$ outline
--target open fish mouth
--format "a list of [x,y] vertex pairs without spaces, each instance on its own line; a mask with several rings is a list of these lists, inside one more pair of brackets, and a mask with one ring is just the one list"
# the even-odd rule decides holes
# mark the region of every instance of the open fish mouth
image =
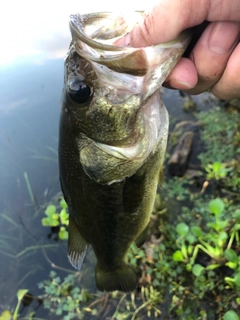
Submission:
[[[107,101],[114,104],[118,104],[123,102],[130,97],[140,98],[140,103],[145,100],[158,90],[184,52],[190,40],[190,31],[185,31],[172,41],[154,46],[143,48],[121,47],[114,45],[115,41],[123,36],[128,32],[143,19],[143,12],[134,12],[129,14],[98,13],[79,15],[81,14],[70,15],[70,28],[72,35],[72,42],[77,53],[82,57],[91,63],[93,70],[97,75],[99,80],[99,84],[102,89],[101,96],[107,97]],[[135,98],[133,103],[137,103]]]
[[127,73],[134,75],[143,76],[151,69],[163,64],[168,59],[167,67],[161,69],[163,72],[162,79],[164,76],[164,69],[170,69],[172,65],[169,60],[173,52],[176,61],[179,55],[182,55],[190,39],[190,32],[186,30],[175,39],[171,41],[154,46],[143,48],[120,47],[114,45],[115,41],[122,37],[143,19],[144,13],[139,11],[129,14],[97,13],[80,15],[80,14],[70,15],[70,28],[73,39],[76,43],[76,51],[80,53],[85,49],[84,56],[89,58],[93,61],[98,62],[109,67],[112,70],[119,72]]

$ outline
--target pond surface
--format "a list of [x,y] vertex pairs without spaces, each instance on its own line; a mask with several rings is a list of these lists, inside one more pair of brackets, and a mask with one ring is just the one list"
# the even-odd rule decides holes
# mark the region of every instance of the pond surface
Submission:
[[[13,310],[17,302],[16,293],[19,288],[27,288],[35,297],[40,293],[37,284],[47,278],[52,267],[51,262],[58,266],[64,275],[64,269],[72,270],[67,260],[66,242],[57,242],[48,237],[50,230],[41,226],[41,221],[46,204],[60,191],[58,172],[57,146],[58,138],[58,128],[61,94],[63,83],[63,55],[67,50],[70,40],[70,35],[68,29],[68,13],[77,11],[76,1],[72,1],[68,6],[62,7],[62,15],[56,16],[54,5],[45,16],[44,29],[41,16],[35,16],[38,8],[30,8],[32,13],[30,22],[36,24],[28,28],[24,25],[25,32],[15,44],[15,49],[19,44],[21,50],[17,51],[15,57],[12,51],[4,55],[5,61],[0,66],[0,195],[0,313],[6,309]],[[164,99],[168,108],[172,115],[181,119],[192,118],[179,110],[182,103],[178,92],[165,90]],[[44,310],[40,310],[38,316],[44,316]],[[85,7],[83,11],[92,11],[92,8]],[[33,31],[35,25],[37,33],[37,39]],[[90,285],[94,286],[93,279],[89,279]],[[55,20],[58,24],[50,29]],[[98,11],[102,9],[96,7],[93,11]],[[33,47],[29,46],[27,36]],[[28,44],[27,49],[23,44]],[[27,18],[22,17],[22,21]],[[199,102],[202,97],[198,97]]]

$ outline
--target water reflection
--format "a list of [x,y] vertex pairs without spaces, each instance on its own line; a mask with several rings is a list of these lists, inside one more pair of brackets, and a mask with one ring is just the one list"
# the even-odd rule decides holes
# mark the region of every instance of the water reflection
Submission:
[[[58,116],[62,82],[62,60],[52,60],[42,66],[29,63],[1,68],[1,86],[2,90],[0,100],[0,197],[0,288],[1,294],[0,312],[7,308],[13,309],[16,302],[16,293],[19,288],[27,288],[35,294],[38,281],[42,280],[43,273],[49,266],[43,257],[41,250],[35,248],[46,238],[46,230],[40,228],[41,222],[38,210],[33,204],[28,192],[24,175],[25,171],[29,179],[34,196],[41,205],[59,190],[57,159]],[[48,189],[47,197],[45,197]]]

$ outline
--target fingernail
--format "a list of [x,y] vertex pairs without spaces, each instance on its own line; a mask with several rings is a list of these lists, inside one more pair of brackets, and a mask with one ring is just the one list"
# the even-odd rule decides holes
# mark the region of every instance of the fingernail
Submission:
[[230,22],[215,22],[213,26],[209,39],[208,44],[210,50],[215,53],[220,54],[226,54],[230,52],[234,47],[239,38],[240,27],[240,23]]
[[193,89],[193,85],[189,83],[182,81],[181,81],[177,79],[171,79],[171,80],[167,82],[168,83],[166,84],[172,88],[183,90]]

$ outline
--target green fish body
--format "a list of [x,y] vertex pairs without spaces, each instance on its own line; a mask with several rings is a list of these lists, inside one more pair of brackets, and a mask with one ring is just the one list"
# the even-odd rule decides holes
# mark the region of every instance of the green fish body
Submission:
[[189,33],[182,34],[174,41],[153,47],[143,48],[115,47],[112,43],[131,29],[142,17],[142,13],[136,12],[129,17],[107,13],[101,13],[71,16],[70,26],[72,40],[65,62],[65,74],[60,123],[59,148],[59,162],[61,187],[69,209],[69,226],[68,257],[73,266],[80,270],[89,243],[92,246],[97,258],[97,263],[95,273],[98,290],[112,291],[116,290],[131,291],[136,288],[138,281],[137,273],[127,264],[127,253],[132,242],[140,240],[148,225],[153,207],[166,147],[168,128],[168,113],[160,97],[159,88],[183,53],[188,43]]

